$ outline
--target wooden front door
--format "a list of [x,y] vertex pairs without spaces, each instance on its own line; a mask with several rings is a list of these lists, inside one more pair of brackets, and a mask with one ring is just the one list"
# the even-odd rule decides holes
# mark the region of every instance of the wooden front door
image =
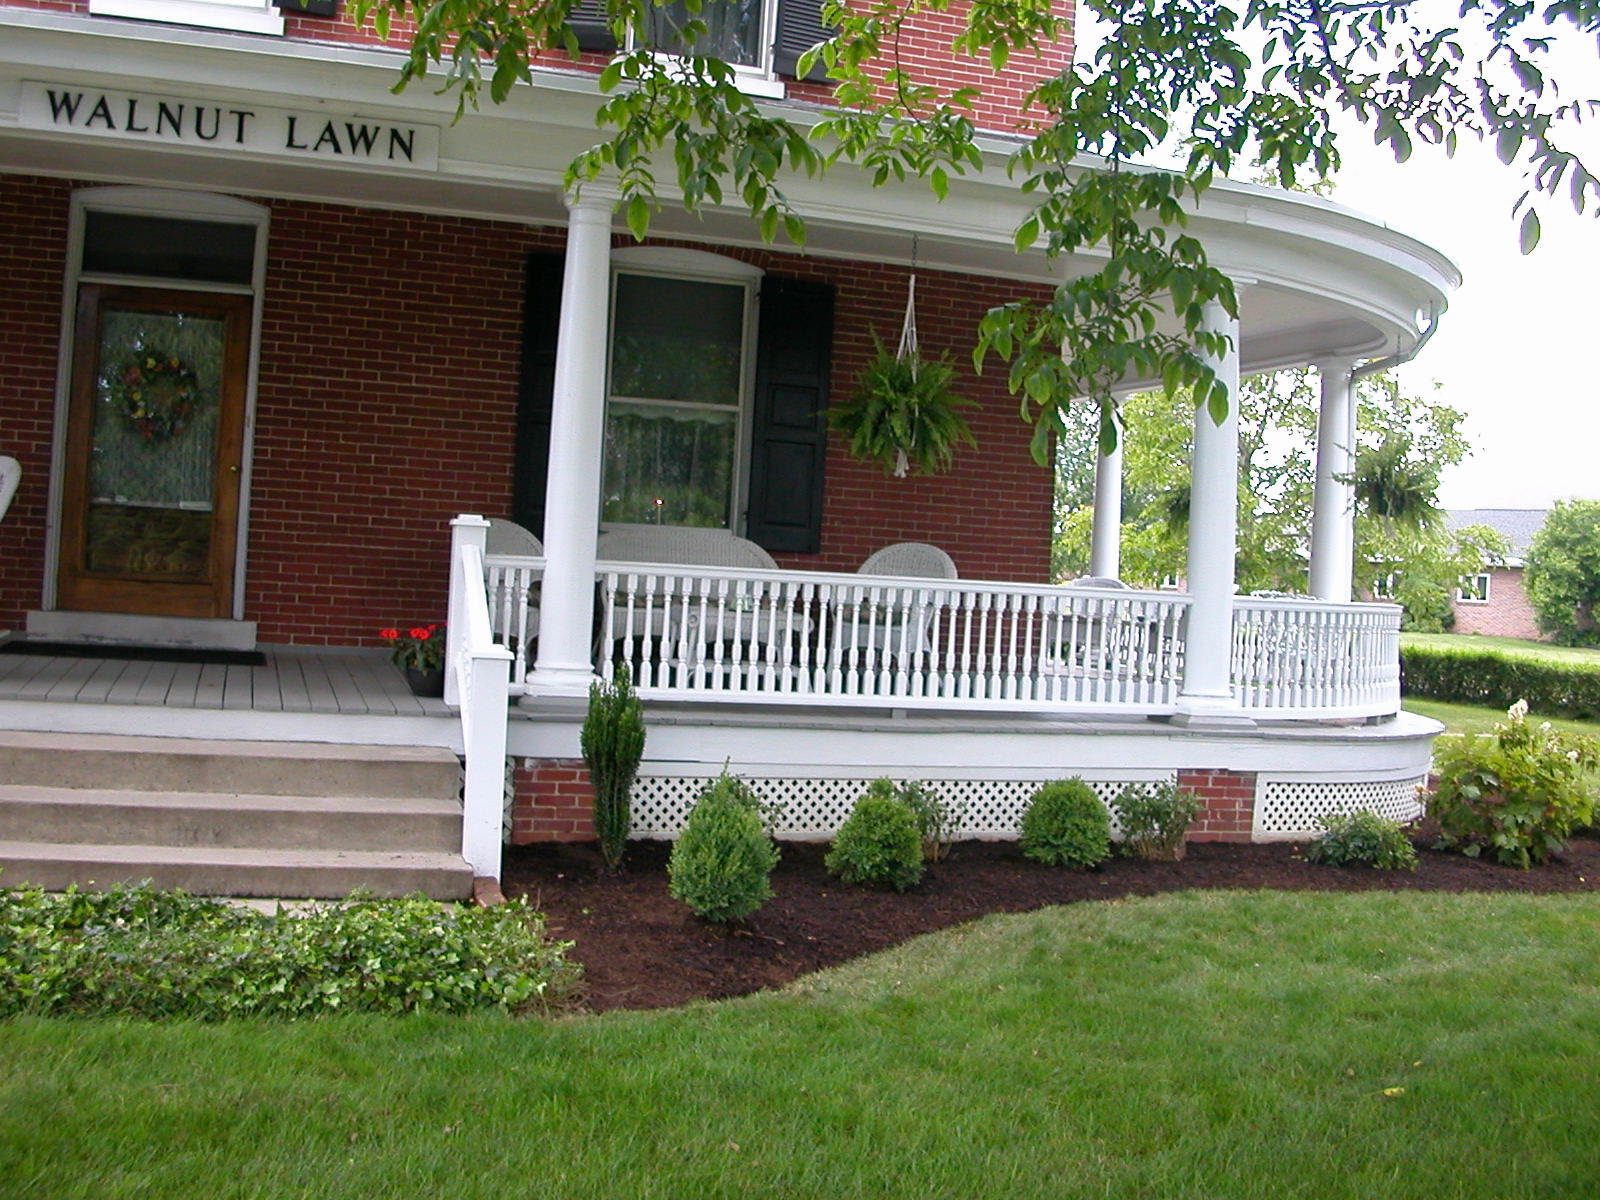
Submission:
[[61,609],[188,617],[231,617],[237,544],[241,462],[252,303],[250,296],[86,284],[79,291],[67,433],[58,595]]

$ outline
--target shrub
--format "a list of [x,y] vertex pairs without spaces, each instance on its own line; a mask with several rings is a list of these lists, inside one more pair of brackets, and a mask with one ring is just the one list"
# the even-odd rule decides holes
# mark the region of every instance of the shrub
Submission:
[[858,798],[825,859],[826,868],[850,884],[885,885],[901,892],[919,883],[924,870],[923,842],[916,815],[890,780],[880,779]]
[[606,867],[613,871],[621,867],[631,823],[630,793],[643,753],[645,734],[640,706],[626,666],[617,666],[614,681],[591,684],[587,715],[580,734],[581,753],[589,770],[594,792],[594,825]]
[[923,783],[909,781],[900,789],[899,796],[910,808],[916,821],[922,843],[924,859],[929,862],[941,862],[948,853],[957,827],[964,812],[964,805],[955,805],[945,800]]
[[1504,865],[1525,868],[1561,851],[1573,830],[1594,820],[1595,802],[1586,774],[1600,763],[1600,744],[1593,739],[1555,731],[1546,722],[1534,729],[1526,723],[1527,703],[1518,701],[1489,735],[1441,737],[1436,745],[1437,791],[1428,799],[1428,813],[1440,823],[1441,847],[1458,848],[1471,857],[1485,852]]
[[426,1011],[452,1013],[491,1008],[517,1013],[547,1008],[564,997],[577,976],[563,956],[568,945],[544,937],[542,919],[519,901],[489,909],[438,903],[420,895],[396,900],[361,897],[270,915],[147,885],[49,895],[38,889],[0,890],[0,1015],[81,1015],[218,1020],[244,1016],[294,1018],[350,1012],[401,1013]]
[[670,893],[708,921],[723,925],[743,920],[761,907],[772,895],[770,876],[780,854],[767,833],[758,801],[745,784],[725,773],[701,794],[671,852],[668,867]]
[[1163,781],[1149,785],[1131,784],[1123,789],[1112,802],[1123,834],[1122,848],[1125,854],[1148,860],[1180,860],[1184,853],[1184,838],[1189,826],[1201,810],[1202,804],[1192,791],[1179,789],[1173,781]]
[[1325,832],[1309,846],[1307,853],[1308,861],[1332,865],[1367,865],[1377,869],[1396,870],[1415,870],[1418,862],[1416,850],[1402,826],[1369,810],[1325,815],[1318,819]]
[[1506,709],[1520,699],[1540,713],[1582,720],[1600,719],[1600,668],[1578,663],[1545,662],[1529,656],[1490,651],[1458,650],[1404,645],[1401,650],[1403,694],[1417,698]]
[[1110,852],[1110,819],[1106,808],[1084,780],[1076,778],[1048,783],[1035,792],[1022,818],[1020,842],[1023,854],[1044,864],[1090,869],[1105,861]]

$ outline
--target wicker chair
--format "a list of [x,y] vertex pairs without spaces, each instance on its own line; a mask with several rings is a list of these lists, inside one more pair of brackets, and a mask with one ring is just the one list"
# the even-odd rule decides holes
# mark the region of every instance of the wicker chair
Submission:
[[0,456],[0,519],[4,518],[20,482],[22,472],[20,464],[17,459],[7,456]]
[[940,548],[926,543],[902,542],[886,546],[874,552],[858,568],[859,574],[934,579],[958,579],[958,573],[950,555]]
[[[856,665],[870,670],[880,666],[907,671],[932,651],[931,634],[938,607],[903,596],[895,603],[845,604],[835,614],[840,640],[848,636],[849,646],[836,646],[836,652]],[[959,578],[955,563],[946,551],[927,543],[905,542],[888,545],[874,552],[858,567],[858,575],[933,580],[953,580]]]
[[600,534],[597,545],[597,559],[609,562],[641,562],[701,566],[764,569],[777,569],[777,564],[766,550],[753,542],[722,529],[658,526],[626,526],[608,530]]
[[486,553],[493,555],[532,557],[542,557],[544,553],[541,541],[528,529],[508,519],[490,518],[486,542]]

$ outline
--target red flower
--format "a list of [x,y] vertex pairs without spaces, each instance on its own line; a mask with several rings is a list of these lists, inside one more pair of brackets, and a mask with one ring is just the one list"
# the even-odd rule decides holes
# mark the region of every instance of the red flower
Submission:
[[387,640],[393,640],[398,639],[400,635],[398,629],[388,628],[379,631],[379,636]]
[[409,636],[418,640],[426,640],[431,637],[432,627],[413,627],[409,632]]

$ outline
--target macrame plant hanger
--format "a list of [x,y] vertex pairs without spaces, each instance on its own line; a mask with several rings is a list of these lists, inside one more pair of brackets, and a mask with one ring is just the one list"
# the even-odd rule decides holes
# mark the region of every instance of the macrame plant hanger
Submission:
[[[902,330],[896,356],[901,362],[909,362],[912,378],[915,382],[919,360],[919,350],[915,308],[916,271],[918,243],[917,236],[913,233],[911,263],[911,271],[908,281],[908,292]],[[896,450],[896,459],[893,474],[895,478],[906,478],[909,468],[909,460],[905,447]],[[913,422],[913,440],[916,426]]]

